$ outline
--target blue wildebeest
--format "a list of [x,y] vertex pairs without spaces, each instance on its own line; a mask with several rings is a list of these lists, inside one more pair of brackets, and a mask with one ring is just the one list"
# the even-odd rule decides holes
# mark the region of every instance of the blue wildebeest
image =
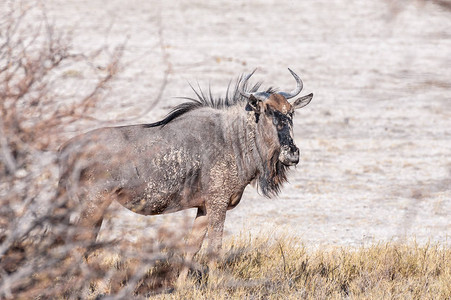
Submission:
[[[77,227],[83,229],[82,239],[96,239],[105,211],[114,200],[133,212],[145,215],[164,214],[197,207],[197,213],[191,234],[187,241],[186,260],[190,261],[199,250],[207,233],[210,253],[217,253],[221,248],[223,228],[227,210],[233,208],[238,204],[247,185],[255,181],[263,194],[268,197],[276,195],[286,179],[287,167],[296,165],[299,160],[299,151],[293,140],[293,125],[292,120],[295,110],[306,105],[311,101],[313,93],[290,102],[286,101],[300,94],[303,86],[301,79],[289,69],[298,84],[292,92],[278,92],[272,88],[259,92],[260,82],[249,88],[248,80],[254,72],[239,79],[234,90],[222,99],[213,99],[211,95],[205,96],[202,91],[196,92],[197,98],[177,106],[162,120],[156,123],[116,127],[100,128],[72,138],[60,149],[60,190],[64,190],[69,197],[78,201],[81,208]],[[183,280],[187,273],[186,267],[178,278]]]

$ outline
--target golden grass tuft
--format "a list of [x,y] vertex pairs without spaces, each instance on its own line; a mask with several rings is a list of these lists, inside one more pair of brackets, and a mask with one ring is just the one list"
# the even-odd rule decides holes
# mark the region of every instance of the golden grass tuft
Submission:
[[[276,239],[262,236],[255,237],[241,237],[229,239],[224,246],[224,254],[218,263],[214,272],[208,272],[206,253],[200,253],[197,258],[203,268],[191,273],[185,288],[177,290],[171,289],[171,282],[175,280],[178,266],[163,261],[148,271],[135,290],[135,294],[160,299],[326,299],[384,299],[391,298],[414,299],[451,299],[451,249],[439,244],[419,245],[413,242],[405,244],[391,242],[358,248],[342,247],[312,250],[305,247],[299,240],[287,237]],[[123,273],[129,267],[127,263],[117,263],[122,258],[116,257],[107,264]],[[122,284],[127,285],[126,280],[121,280]]]

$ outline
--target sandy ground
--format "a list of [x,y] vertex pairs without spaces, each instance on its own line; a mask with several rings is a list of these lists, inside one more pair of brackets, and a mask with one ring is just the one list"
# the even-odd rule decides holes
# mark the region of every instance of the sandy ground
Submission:
[[[89,51],[103,44],[116,45],[127,40],[123,61],[124,70],[112,86],[108,101],[99,113],[104,119],[113,120],[120,117],[136,115],[155,104],[150,112],[132,123],[158,121],[172,106],[183,101],[173,96],[193,96],[187,81],[207,88],[210,84],[214,94],[223,95],[230,80],[257,67],[254,80],[263,81],[265,86],[275,86],[290,91],[294,86],[294,81],[286,68],[294,69],[304,79],[304,93],[314,92],[315,96],[311,104],[297,114],[295,122],[295,140],[302,153],[302,161],[290,174],[290,181],[277,199],[266,199],[249,186],[239,206],[227,214],[226,235],[246,234],[268,231],[298,235],[307,245],[348,245],[355,246],[414,237],[420,242],[437,241],[449,243],[451,202],[451,13],[432,3],[422,5],[420,1],[327,1],[155,1],[47,0],[45,4],[51,18],[59,28],[72,31],[75,51]],[[140,217],[118,207],[118,215],[104,224],[104,230],[114,228],[135,237],[141,234],[152,234],[161,223],[172,224],[194,215],[194,211],[161,217]],[[162,98],[155,100],[167,68],[170,73]],[[76,72],[88,78],[81,66]],[[68,136],[75,135],[75,131],[67,131]],[[80,126],[79,131],[90,129]]]

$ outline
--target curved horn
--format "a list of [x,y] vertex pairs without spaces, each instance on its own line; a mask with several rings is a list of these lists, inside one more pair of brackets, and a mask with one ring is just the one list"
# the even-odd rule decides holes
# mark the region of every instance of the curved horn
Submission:
[[284,92],[280,92],[278,93],[288,99],[292,98],[298,95],[301,91],[303,87],[303,83],[302,81],[297,74],[295,74],[289,67],[288,69],[294,78],[295,78],[297,85],[295,89],[289,93]]
[[250,98],[251,95],[258,99],[262,101],[266,100],[268,96],[268,94],[264,92],[260,92],[250,93],[245,91],[244,88],[246,86],[247,82],[252,75],[254,74],[257,69],[254,69],[251,73],[245,76],[241,79],[238,87],[238,91],[240,94],[246,98]]

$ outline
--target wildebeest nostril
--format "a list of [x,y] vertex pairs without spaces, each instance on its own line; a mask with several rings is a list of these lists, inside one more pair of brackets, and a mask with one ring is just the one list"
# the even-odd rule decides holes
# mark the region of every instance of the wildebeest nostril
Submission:
[[299,154],[299,147],[298,149],[295,145],[291,145],[290,147],[290,151],[294,154],[300,155]]
[[295,149],[297,150],[292,154],[290,158],[291,158],[291,161],[295,164],[297,164],[299,161],[299,149]]

